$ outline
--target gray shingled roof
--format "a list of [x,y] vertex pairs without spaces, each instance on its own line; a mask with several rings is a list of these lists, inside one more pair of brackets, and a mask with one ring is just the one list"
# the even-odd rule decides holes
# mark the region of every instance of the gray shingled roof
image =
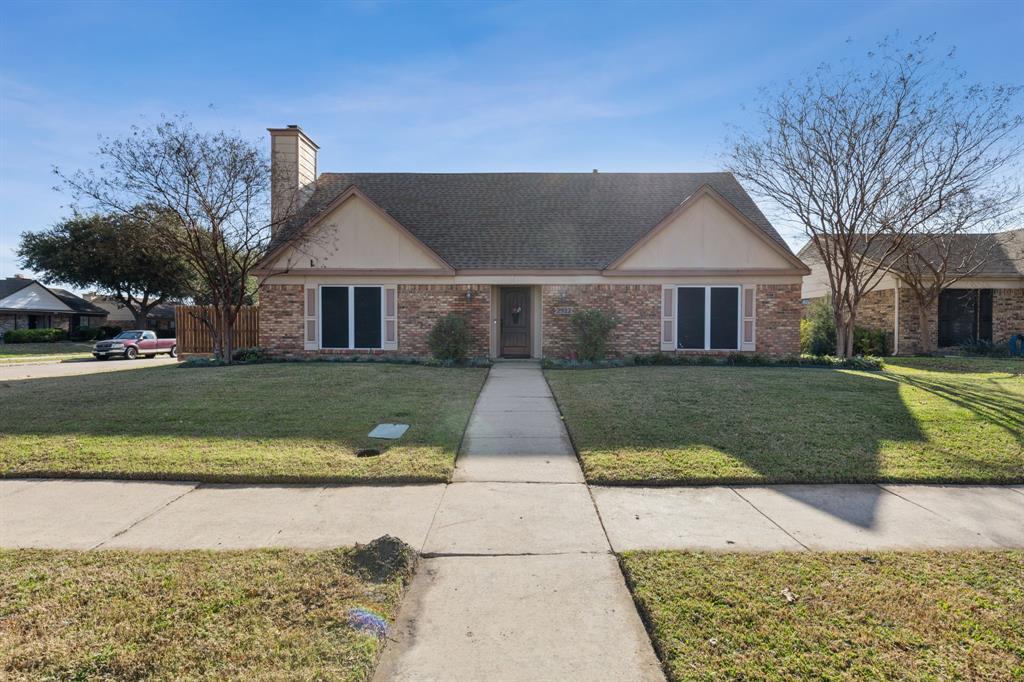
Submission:
[[47,287],[49,291],[75,312],[81,314],[106,316],[108,311],[95,305],[76,295],[66,290],[53,287]]
[[[359,189],[454,268],[519,269],[542,268],[600,269],[609,265],[703,185],[708,184],[788,252],[788,246],[730,173],[323,173],[318,180],[313,193],[292,229],[299,229],[352,186]],[[278,242],[286,241],[291,231],[281,230]]]
[[[970,272],[972,277],[1005,278],[1024,277],[1024,228],[999,233],[967,234],[957,235],[955,244],[963,244],[962,259],[968,261],[964,265],[964,272]],[[798,256],[804,258],[807,262],[820,261],[811,241],[799,250]],[[879,241],[875,241],[874,246],[877,252],[876,261],[887,247]],[[934,260],[941,261],[937,254]]]
[[0,300],[32,284],[35,280],[19,277],[13,277],[0,279]]

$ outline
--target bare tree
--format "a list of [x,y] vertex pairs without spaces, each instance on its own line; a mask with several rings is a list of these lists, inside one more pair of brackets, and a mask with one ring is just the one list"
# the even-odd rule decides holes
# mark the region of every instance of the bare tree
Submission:
[[937,337],[931,333],[930,326],[936,312],[940,294],[955,283],[976,276],[1002,248],[1001,235],[991,233],[995,227],[1009,224],[1009,207],[1019,199],[1019,191],[1015,197],[1011,192],[987,202],[968,199],[957,203],[947,216],[935,219],[917,231],[893,257],[892,269],[909,291],[916,305],[921,333],[918,351],[924,353],[933,352],[937,347]]
[[270,162],[256,145],[236,134],[200,132],[185,117],[174,117],[147,128],[133,127],[130,136],[101,139],[98,153],[101,159],[99,170],[66,174],[56,171],[77,198],[87,199],[103,209],[128,213],[137,203],[156,207],[177,217],[182,229],[153,231],[152,238],[162,247],[184,258],[196,273],[204,298],[209,302],[214,314],[203,318],[214,338],[214,354],[230,364],[234,347],[234,330],[239,310],[262,284],[255,271],[278,227],[290,221],[294,214],[289,206],[271,218],[269,202],[271,171]]
[[951,68],[951,54],[937,61],[929,55],[931,39],[916,40],[910,50],[901,53],[887,41],[869,56],[870,70],[853,66],[839,72],[823,65],[801,84],[791,84],[780,92],[766,93],[759,109],[761,132],[741,134],[730,150],[732,171],[752,185],[756,193],[775,202],[800,225],[821,261],[828,278],[836,324],[838,355],[851,355],[858,308],[865,295],[875,289],[899,255],[913,252],[913,236],[941,222],[987,171],[1005,167],[1011,133],[1020,126],[1020,117],[1012,115],[1012,103],[1020,91],[1015,88],[962,88],[963,75]]

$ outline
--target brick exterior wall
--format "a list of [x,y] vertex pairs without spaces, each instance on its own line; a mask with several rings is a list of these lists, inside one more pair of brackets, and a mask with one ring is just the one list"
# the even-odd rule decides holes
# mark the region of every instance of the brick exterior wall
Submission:
[[542,287],[543,343],[543,353],[546,358],[566,358],[575,345],[570,323],[570,315],[556,315],[556,308],[569,307],[575,309],[598,308],[614,316],[621,322],[609,337],[608,353],[615,356],[657,352],[660,347],[660,309],[661,285],[591,284],[575,285],[546,285]]
[[[425,357],[431,355],[427,341],[430,331],[438,319],[449,313],[464,315],[469,323],[471,338],[470,357],[485,357],[489,356],[490,338],[491,285],[398,285],[398,355]],[[467,300],[467,292],[471,293],[471,299]]]
[[1024,287],[1015,289],[993,289],[993,342],[1002,344],[1015,334],[1024,334]]
[[[321,355],[398,355],[422,357],[431,356],[427,341],[430,330],[438,319],[450,312],[466,315],[469,320],[472,340],[470,356],[485,357],[489,354],[490,301],[490,285],[398,285],[398,349],[394,351],[386,350],[372,350],[326,349],[314,351],[304,351],[304,285],[277,285],[267,284],[261,289],[260,306],[260,346],[271,356],[294,358]],[[472,293],[471,300],[467,300],[467,291]]]
[[756,327],[755,336],[756,354],[778,357],[800,355],[800,322],[803,310],[801,294],[801,284],[758,284],[756,291]]
[[[485,358],[490,352],[491,285],[406,284],[398,286],[398,349],[394,351],[333,350],[305,351],[303,347],[303,286],[295,284],[278,285],[268,284],[261,290],[260,313],[260,344],[269,355],[280,357],[301,357],[315,355],[366,353],[426,357],[430,355],[427,339],[434,322],[450,312],[465,315],[469,322],[472,340],[470,355]],[[599,308],[615,316],[621,322],[609,338],[609,354],[615,356],[654,353],[660,351],[661,303],[661,286],[657,284],[581,284],[577,285],[543,285],[541,297],[544,357],[567,358],[574,346],[569,315],[556,314],[556,308]],[[764,284],[757,287],[756,305],[757,325],[756,353],[771,356],[787,356],[799,353],[799,323],[803,309],[799,284]]]
[[[617,317],[622,323],[612,333],[609,340],[609,354],[618,356],[659,352],[660,348],[662,285],[588,284],[584,285],[545,285],[542,290],[544,353],[545,357],[562,358],[568,356],[574,345],[569,316],[555,314],[556,308],[598,308]],[[787,356],[799,354],[799,325],[803,309],[800,284],[766,284],[757,286],[756,305],[756,353],[771,356]]]
[[[0,341],[4,332],[16,329],[29,329],[29,313],[7,313],[5,314],[0,314]],[[41,313],[39,315],[42,319],[38,328],[58,328],[66,331],[70,331],[71,319],[73,315],[66,313]],[[86,317],[82,317],[84,322]]]
[[895,319],[895,289],[876,289],[863,296],[858,309],[857,327],[873,330],[879,330],[885,333],[888,350],[893,350]]
[[898,355],[911,355],[926,352],[921,338],[931,338],[930,346],[934,347],[938,338],[938,305],[937,301],[933,303],[927,318],[927,328],[922,332],[920,316],[920,307],[912,291],[907,288],[900,288],[899,293],[899,338]]
[[287,284],[283,285],[267,284],[260,291],[259,314],[259,344],[267,354],[279,357],[300,357],[305,355],[303,322],[304,306],[304,287],[300,284]]

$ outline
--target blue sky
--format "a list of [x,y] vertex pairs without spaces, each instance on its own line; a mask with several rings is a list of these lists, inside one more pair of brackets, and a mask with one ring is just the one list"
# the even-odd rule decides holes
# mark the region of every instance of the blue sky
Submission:
[[13,255],[20,232],[46,228],[68,213],[70,197],[54,191],[53,165],[70,170],[94,166],[97,136],[122,134],[131,124],[157,120],[162,113],[188,113],[200,128],[236,130],[265,145],[265,127],[299,123],[320,145],[321,171],[697,171],[718,169],[728,125],[749,123],[748,106],[760,86],[793,78],[820,63],[863,53],[885,35],[898,31],[907,38],[936,32],[938,46],[956,46],[959,63],[975,81],[1021,82],[1024,71],[1024,1],[1001,2],[597,3],[455,3],[5,2],[0,5],[0,277],[21,271]]

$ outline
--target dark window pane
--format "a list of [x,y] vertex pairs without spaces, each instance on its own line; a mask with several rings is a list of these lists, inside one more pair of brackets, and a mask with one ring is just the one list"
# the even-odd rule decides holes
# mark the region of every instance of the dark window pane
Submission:
[[739,289],[732,287],[712,287],[710,293],[711,311],[710,320],[711,330],[710,337],[711,349],[726,350],[733,350],[738,348]]
[[938,343],[939,347],[947,347],[960,345],[976,339],[978,335],[978,290],[972,289],[947,289],[939,293],[939,314]]
[[321,291],[322,339],[322,348],[349,348],[349,332],[348,287],[324,287]]
[[705,315],[705,290],[701,288],[688,288],[684,287],[678,289],[677,300],[677,336],[679,348],[704,349]]
[[983,341],[992,342],[993,325],[992,314],[992,309],[993,293],[991,289],[983,289],[979,291],[979,321],[978,338]]
[[355,348],[379,348],[381,344],[381,289],[377,287],[356,287],[354,293],[355,329]]

